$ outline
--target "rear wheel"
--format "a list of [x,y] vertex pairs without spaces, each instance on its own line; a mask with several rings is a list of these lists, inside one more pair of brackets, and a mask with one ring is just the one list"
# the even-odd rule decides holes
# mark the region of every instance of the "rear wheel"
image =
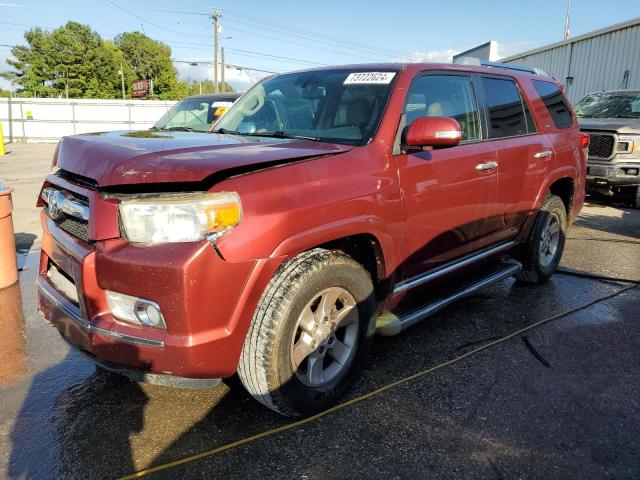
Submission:
[[241,381],[251,395],[266,406],[284,415],[295,416],[309,415],[333,405],[347,390],[357,377],[373,337],[376,304],[370,275],[359,263],[342,253],[315,248],[296,257],[281,267],[269,284],[259,303],[243,347],[238,372]]
[[528,283],[541,284],[547,281],[555,272],[562,256],[565,241],[567,221],[565,205],[558,196],[549,194],[545,199],[536,218],[525,247],[522,260],[523,266],[522,270],[517,276],[518,280]]

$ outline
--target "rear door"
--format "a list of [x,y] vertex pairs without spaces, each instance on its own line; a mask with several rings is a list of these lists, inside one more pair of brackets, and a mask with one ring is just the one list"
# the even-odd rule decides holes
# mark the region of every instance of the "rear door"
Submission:
[[530,108],[514,78],[506,76],[480,75],[479,83],[486,108],[488,138],[497,151],[497,211],[500,218],[498,240],[504,240],[516,236],[530,213],[541,185],[548,173],[554,166],[554,153],[551,142],[544,134],[538,133]]
[[404,111],[407,126],[420,116],[442,116],[455,118],[462,127],[463,135],[461,144],[455,147],[406,154],[402,153],[396,156],[403,199],[403,218],[405,222],[402,251],[405,261],[401,273],[401,278],[406,279],[493,243],[492,234],[495,230],[494,219],[496,207],[497,169],[491,167],[496,160],[495,147],[492,142],[484,142],[475,83],[472,75],[446,72],[427,72],[416,77],[410,86]]

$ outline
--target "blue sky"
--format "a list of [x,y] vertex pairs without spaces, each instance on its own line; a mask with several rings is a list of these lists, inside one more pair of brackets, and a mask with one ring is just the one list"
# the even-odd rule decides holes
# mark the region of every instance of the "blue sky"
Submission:
[[[87,24],[107,39],[122,31],[138,30],[171,46],[175,60],[212,61],[212,20],[207,16],[214,7],[223,12],[221,37],[233,37],[223,40],[228,64],[278,72],[328,64],[413,60],[447,61],[452,54],[490,40],[499,41],[499,53],[507,55],[562,40],[566,0],[541,0],[530,2],[500,0],[491,2],[461,1],[436,2],[423,0],[399,0],[395,2],[368,0],[306,2],[302,1],[209,0],[0,0],[0,44],[11,45],[22,42],[24,30],[35,24],[50,30],[71,20]],[[571,35],[577,35],[640,16],[640,0],[572,0]],[[175,63],[182,78],[212,78],[212,65]],[[259,71],[228,69],[227,77],[237,88],[244,88],[265,74]],[[0,70],[5,68],[4,60],[10,53],[8,46],[0,46]],[[7,88],[7,83],[0,80],[0,87]]]

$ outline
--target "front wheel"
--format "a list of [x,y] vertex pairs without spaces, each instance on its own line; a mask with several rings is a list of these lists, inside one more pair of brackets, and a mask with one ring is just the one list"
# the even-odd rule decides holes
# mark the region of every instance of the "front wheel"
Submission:
[[538,213],[526,244],[522,258],[523,267],[521,272],[517,275],[517,279],[526,283],[541,284],[547,281],[555,272],[561,260],[565,242],[567,223],[567,215],[564,203],[559,196],[549,194],[544,200]]
[[255,399],[279,413],[290,416],[306,416],[325,409],[336,403],[357,377],[372,342],[376,304],[370,275],[359,263],[343,253],[321,249],[315,249],[297,256],[282,266],[270,282],[258,305],[243,347],[238,370],[239,377],[247,390]]

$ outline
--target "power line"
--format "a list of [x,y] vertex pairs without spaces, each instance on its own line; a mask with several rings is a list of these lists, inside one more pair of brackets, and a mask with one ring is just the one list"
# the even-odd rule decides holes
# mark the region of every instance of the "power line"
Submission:
[[[366,53],[390,57],[403,57],[409,54],[396,50],[355,41],[352,39],[346,39],[295,27],[251,16],[233,10],[223,9],[225,13],[229,13],[233,17],[240,17],[236,18],[226,19],[242,23],[253,28],[268,29],[280,34],[293,36],[304,39],[308,41],[330,43],[337,47],[360,51]],[[173,5],[173,2],[168,2],[144,0],[130,0],[139,3],[151,3],[155,6],[159,5]],[[190,11],[187,13],[206,16],[209,14]],[[181,11],[175,10],[165,10],[174,13],[181,13]]]
[[251,54],[266,57],[296,62],[326,66],[327,64],[300,59],[269,54],[265,53],[239,49],[229,47],[225,47],[227,51],[240,52],[246,54]]
[[[259,25],[260,30],[264,30],[281,35],[284,35],[299,39],[306,41],[314,42],[336,48],[346,49],[345,50],[388,58],[391,57],[396,57],[406,55],[400,53],[396,54],[377,50],[372,48],[359,47],[346,40],[340,42],[338,41],[313,38],[312,36],[295,32],[281,31],[285,29],[281,27],[272,27],[268,25]],[[240,23],[251,28],[258,28],[258,26],[243,20],[240,20],[236,18],[228,18],[227,21]]]
[[366,57],[359,55],[341,51],[339,51],[298,42],[287,39],[278,38],[272,36],[240,29],[233,27],[231,32],[237,32],[259,37],[266,38],[287,44],[288,45],[295,45],[314,49],[328,52],[344,56],[348,56],[367,60],[375,62],[380,60],[369,57]]
[[[260,69],[238,65],[233,64],[225,63],[225,67],[233,68],[241,70],[245,70],[254,71],[265,73],[275,74],[284,73],[280,72],[269,70]],[[177,63],[181,63],[188,64],[192,65],[201,64],[213,65],[214,61],[196,61],[182,60],[172,59],[172,62]]]
[[112,0],[106,0],[107,2],[126,13],[142,21],[165,31],[181,36],[193,37],[198,38],[202,38],[202,36],[187,34],[170,29],[159,24],[153,22],[147,19],[132,12],[118,4]]

